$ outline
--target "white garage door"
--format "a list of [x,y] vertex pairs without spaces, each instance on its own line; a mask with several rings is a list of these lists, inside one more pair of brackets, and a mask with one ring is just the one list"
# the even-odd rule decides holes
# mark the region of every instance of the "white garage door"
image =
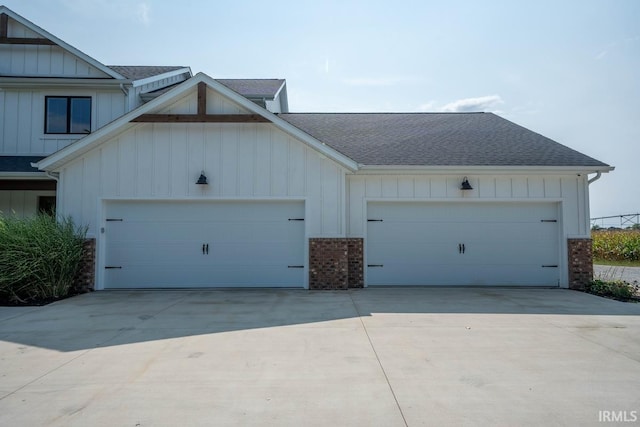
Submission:
[[559,286],[559,252],[558,205],[553,203],[381,203],[368,203],[367,250],[367,285],[492,285]]
[[106,203],[105,237],[106,241],[104,288],[255,287],[302,287],[304,283],[304,204],[299,202],[150,202],[115,201]]

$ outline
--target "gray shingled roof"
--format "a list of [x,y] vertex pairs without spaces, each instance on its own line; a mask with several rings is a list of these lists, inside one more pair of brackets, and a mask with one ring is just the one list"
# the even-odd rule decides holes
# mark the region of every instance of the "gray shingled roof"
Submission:
[[215,79],[217,81],[245,97],[250,98],[269,98],[273,99],[286,81],[283,79]]
[[278,116],[355,161],[364,165],[412,166],[416,165],[439,166],[590,166],[601,167],[607,165],[516,124],[491,113],[291,113]]
[[35,163],[43,159],[45,156],[0,156],[0,172],[41,172],[36,168],[31,167],[31,162]]
[[109,68],[125,77],[127,79],[134,80],[138,80],[158,75],[188,67],[182,66],[124,66],[114,65],[112,66],[106,66]]

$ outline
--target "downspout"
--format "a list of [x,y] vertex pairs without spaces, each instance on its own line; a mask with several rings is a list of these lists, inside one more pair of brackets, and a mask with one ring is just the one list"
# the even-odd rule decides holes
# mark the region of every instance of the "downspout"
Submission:
[[589,185],[601,178],[602,173],[598,171],[597,173],[596,171],[596,176],[595,176],[587,181]]

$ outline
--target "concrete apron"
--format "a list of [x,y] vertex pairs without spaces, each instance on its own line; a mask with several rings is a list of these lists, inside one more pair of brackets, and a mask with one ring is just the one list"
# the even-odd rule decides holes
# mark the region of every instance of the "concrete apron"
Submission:
[[152,426],[197,425],[305,425],[392,426],[413,425],[600,425],[605,411],[623,411],[628,419],[640,410],[640,305],[621,303],[573,291],[554,289],[384,288],[347,291],[321,291],[275,290],[95,292],[42,307],[14,308],[0,307],[0,425],[128,425]]

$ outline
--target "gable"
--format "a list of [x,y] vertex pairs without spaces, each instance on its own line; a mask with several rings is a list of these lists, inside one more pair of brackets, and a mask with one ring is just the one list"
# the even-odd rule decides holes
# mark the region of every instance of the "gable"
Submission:
[[11,11],[5,7],[0,7],[0,75],[6,77],[68,77],[83,78],[122,78],[116,72],[65,43],[34,24]]
[[352,171],[357,169],[357,165],[354,161],[324,144],[281,119],[276,115],[250,101],[203,73],[199,74],[164,94],[76,142],[55,153],[38,163],[39,170],[56,171],[88,152],[100,146],[112,138],[133,128],[139,129],[143,124],[151,124],[170,133],[176,128],[183,129],[185,124],[205,124],[219,124],[222,130],[230,129],[232,125],[240,130],[254,124],[270,125],[317,152],[321,156],[334,162],[341,168]]
[[[206,114],[251,114],[251,112],[237,103],[215,91],[208,86],[206,89]],[[197,114],[198,110],[198,95],[197,90],[193,90],[181,98],[163,108],[158,110],[158,114]]]

